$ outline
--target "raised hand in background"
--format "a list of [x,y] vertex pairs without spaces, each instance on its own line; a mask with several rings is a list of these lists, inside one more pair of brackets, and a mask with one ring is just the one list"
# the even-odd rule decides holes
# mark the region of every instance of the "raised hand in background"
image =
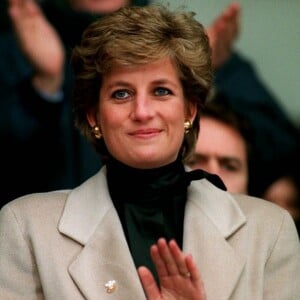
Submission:
[[220,67],[231,57],[233,45],[237,38],[239,34],[240,28],[240,17],[241,7],[237,2],[233,2],[226,7],[211,24],[207,29],[207,33],[209,37],[210,43],[212,50],[212,63],[215,70]]
[[46,18],[38,4],[35,0],[9,0],[9,9],[8,11],[16,37],[24,54],[34,69],[34,75],[32,79],[33,86],[37,89],[49,94],[49,95],[54,94],[61,88],[64,76],[64,61],[65,53],[64,48],[59,36],[56,31]]

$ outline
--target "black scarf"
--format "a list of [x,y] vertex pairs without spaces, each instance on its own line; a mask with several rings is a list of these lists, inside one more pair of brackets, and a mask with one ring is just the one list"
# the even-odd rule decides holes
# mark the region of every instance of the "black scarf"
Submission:
[[180,158],[168,165],[154,169],[136,169],[125,165],[111,158],[107,164],[107,174],[108,186],[111,197],[120,217],[121,221],[133,259],[135,263],[136,267],[143,265],[148,267],[156,277],[156,272],[150,256],[150,246],[156,242],[158,238],[163,237],[168,240],[175,239],[180,247],[182,247],[183,227],[184,212],[187,196],[187,188],[191,181],[207,178],[215,184],[224,189],[223,183],[216,175],[212,175],[200,170],[186,172]]

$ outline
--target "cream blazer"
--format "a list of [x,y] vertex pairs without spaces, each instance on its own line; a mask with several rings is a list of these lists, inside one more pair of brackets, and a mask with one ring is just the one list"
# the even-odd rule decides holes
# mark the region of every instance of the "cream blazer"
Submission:
[[[0,300],[32,300],[36,299],[59,300],[133,300],[146,299],[123,232],[121,224],[108,192],[106,180],[106,168],[104,167],[97,174],[75,189],[30,195],[14,200],[2,209],[0,215]],[[191,183],[188,189],[188,199],[185,211],[183,249],[186,253],[192,253],[204,280],[208,300],[300,300],[300,244],[293,221],[286,211],[264,200],[242,196],[234,196],[217,188],[206,180],[202,179]]]

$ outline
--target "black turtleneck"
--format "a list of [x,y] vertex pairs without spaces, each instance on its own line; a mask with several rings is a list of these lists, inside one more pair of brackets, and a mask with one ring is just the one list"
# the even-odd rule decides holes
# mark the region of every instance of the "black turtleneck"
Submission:
[[156,273],[150,257],[150,246],[156,242],[158,238],[163,237],[169,240],[174,238],[181,247],[182,243],[184,206],[185,206],[187,190],[187,182],[185,179],[185,171],[182,163],[178,160],[168,165],[154,169],[137,169],[129,167],[113,159],[107,163],[107,177],[109,190],[111,197],[120,217],[127,240],[136,266],[146,265],[155,275]]
[[154,244],[161,236],[168,240],[175,239],[179,246],[182,247],[183,227],[184,212],[187,196],[187,188],[191,181],[206,177],[217,179],[213,176],[201,170],[186,172],[180,158],[168,165],[154,169],[135,169],[121,163],[111,157],[107,163],[107,178],[110,195],[119,215],[135,265],[138,267],[142,265],[147,266],[156,277],[156,272],[150,256],[150,246]]

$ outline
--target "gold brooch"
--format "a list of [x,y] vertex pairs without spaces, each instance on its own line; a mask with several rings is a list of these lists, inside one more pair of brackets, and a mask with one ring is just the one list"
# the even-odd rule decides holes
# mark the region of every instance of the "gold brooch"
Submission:
[[112,293],[116,290],[117,286],[117,284],[116,280],[110,280],[104,285],[105,287],[105,289],[107,293]]

